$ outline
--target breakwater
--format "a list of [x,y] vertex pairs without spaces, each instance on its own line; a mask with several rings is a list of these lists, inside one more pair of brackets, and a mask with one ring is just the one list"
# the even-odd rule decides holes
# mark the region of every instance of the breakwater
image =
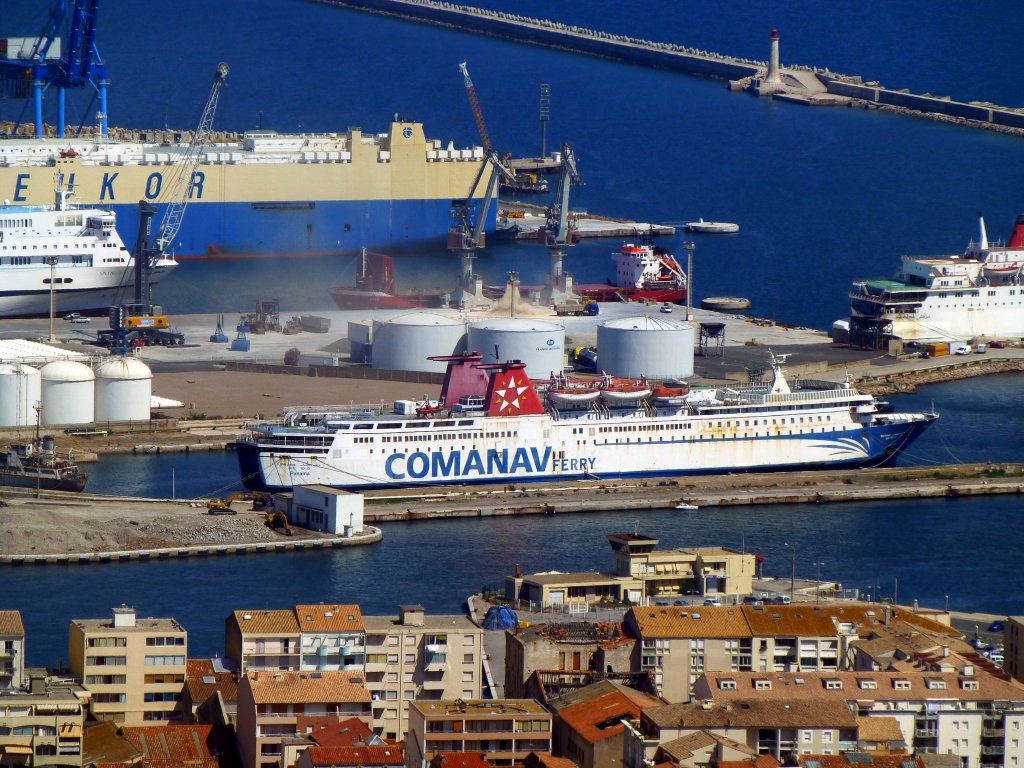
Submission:
[[[693,75],[730,81],[730,90],[757,90],[751,85],[765,74],[769,62],[730,56],[675,44],[632,37],[536,18],[434,0],[312,0],[318,3],[440,26],[467,32]],[[914,94],[904,89],[891,89],[859,77],[832,72],[826,68],[790,64],[783,67],[783,86],[769,94],[778,99],[810,105],[865,106],[902,114],[941,120],[1024,136],[1024,111],[981,102],[963,102],[929,94]]]

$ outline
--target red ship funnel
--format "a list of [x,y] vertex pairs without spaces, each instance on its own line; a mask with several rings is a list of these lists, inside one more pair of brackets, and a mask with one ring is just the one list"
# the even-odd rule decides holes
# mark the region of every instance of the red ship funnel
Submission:
[[1017,217],[1015,225],[1008,244],[1008,248],[1024,248],[1024,214],[1021,214]]
[[525,364],[517,360],[505,363],[478,366],[491,372],[492,376],[487,395],[487,416],[508,416],[537,415],[545,412],[538,395],[525,371]]

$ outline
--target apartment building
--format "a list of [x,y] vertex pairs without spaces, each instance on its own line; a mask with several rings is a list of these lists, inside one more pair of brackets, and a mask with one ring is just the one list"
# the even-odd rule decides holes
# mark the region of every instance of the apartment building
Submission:
[[884,610],[867,604],[837,605],[800,605],[761,606],[637,607],[629,610],[624,618],[625,631],[638,639],[633,660],[633,671],[650,672],[660,694],[669,701],[687,701],[697,680],[704,672],[721,671],[833,671],[849,666],[852,644],[863,637],[871,637],[898,622],[909,632],[916,629],[947,638],[955,638],[960,634],[931,618],[887,606]]
[[87,712],[83,700],[89,696],[81,685],[72,681],[48,676],[43,670],[28,672],[29,691],[7,691],[0,699],[0,765],[82,766],[83,730]]
[[138,618],[134,608],[123,605],[113,609],[112,620],[73,620],[70,625],[69,658],[71,671],[90,693],[90,712],[96,720],[110,720],[123,725],[159,724],[183,719],[182,694],[186,678],[187,632],[175,619]]
[[21,688],[24,682],[25,630],[20,612],[16,610],[2,610],[0,614],[0,691],[7,691]]
[[475,700],[456,699],[436,701],[412,701],[409,708],[409,727],[406,745],[406,768],[426,768],[438,753],[455,752],[470,752],[483,754],[492,766],[522,763],[530,752],[550,753],[552,744],[552,716],[543,706],[531,699]]
[[769,755],[780,761],[792,752],[807,749],[816,754],[832,753],[856,743],[857,715],[842,701],[794,701],[788,702],[753,699],[725,704],[713,701],[697,701],[672,704],[644,709],[639,719],[628,722],[622,761],[626,768],[643,768],[651,763],[662,747],[677,747],[680,739],[696,739],[697,734],[709,734],[717,739],[728,739],[761,755]]
[[300,723],[311,719],[340,721],[355,717],[368,724],[371,716],[370,696],[361,673],[346,671],[254,671],[243,676],[238,684],[237,727],[238,744],[244,768],[285,768],[293,764],[301,752],[314,744]]
[[363,671],[365,659],[365,634],[363,618],[358,605],[334,605],[317,604],[313,605],[297,605],[294,610],[300,633],[300,670],[340,671]]
[[243,675],[251,671],[276,670],[299,670],[301,662],[299,623],[294,610],[238,610],[228,616],[225,623],[225,657],[233,662],[239,674]]
[[483,630],[463,615],[427,615],[421,605],[400,606],[398,617],[364,617],[366,640],[365,672],[366,684],[372,695],[373,729],[387,739],[402,740],[408,732],[410,705],[414,700],[433,701],[482,698]]
[[611,681],[604,680],[566,693],[549,700],[548,707],[553,713],[553,751],[559,755],[570,758],[580,768],[620,768],[623,754],[625,728],[621,722],[625,719],[636,719],[644,708],[662,706],[664,701]]
[[1024,683],[1024,616],[1013,616],[1006,619],[1004,629],[1004,669],[1016,680]]
[[842,751],[862,751],[869,740],[859,732],[865,727],[875,728],[877,718],[897,727],[886,741],[886,747],[908,749],[918,754],[956,754],[962,768],[1021,768],[1024,764],[1024,686],[1001,673],[995,673],[966,664],[952,672],[924,666],[917,670],[824,672],[802,673],[708,673],[695,687],[696,698],[733,711],[751,704],[800,705],[825,708],[838,704],[855,714],[859,730],[848,739],[840,733],[830,742],[818,743],[799,733],[791,748],[803,754],[837,754]]

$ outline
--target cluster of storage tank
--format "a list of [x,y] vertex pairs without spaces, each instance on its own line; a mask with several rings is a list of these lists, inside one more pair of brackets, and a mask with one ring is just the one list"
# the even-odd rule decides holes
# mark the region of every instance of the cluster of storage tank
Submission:
[[126,357],[112,357],[102,361],[94,369],[85,363],[72,360],[55,360],[37,368],[20,362],[0,363],[0,427],[18,427],[35,425],[37,421],[36,407],[40,407],[39,422],[43,425],[81,425],[99,422],[142,421],[149,419],[152,390],[152,373],[146,364],[136,358]]
[[[447,364],[428,360],[428,356],[451,355],[473,350],[482,354],[487,364],[522,359],[531,378],[543,379],[564,368],[565,330],[563,326],[529,318],[498,318],[468,324],[456,319],[429,312],[411,312],[373,325],[371,361],[374,368],[393,370],[443,372]],[[597,329],[598,369],[619,377],[647,377],[653,379],[693,376],[695,333],[693,325],[673,318],[642,315],[603,322]]]
[[428,360],[428,356],[458,355],[468,350],[481,353],[486,363],[520,360],[526,364],[526,370],[533,379],[547,378],[552,372],[561,372],[564,362],[565,330],[562,326],[535,319],[503,318],[470,323],[430,312],[411,312],[374,325],[372,341],[371,363],[374,368],[390,370],[444,372],[447,363]]

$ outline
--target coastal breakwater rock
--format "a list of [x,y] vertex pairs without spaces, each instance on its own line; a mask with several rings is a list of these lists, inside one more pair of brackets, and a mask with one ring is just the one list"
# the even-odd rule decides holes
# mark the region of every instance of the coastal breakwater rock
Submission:
[[1024,372],[1024,359],[989,359],[981,361],[975,359],[967,362],[957,363],[922,370],[910,371],[876,377],[865,377],[856,379],[854,383],[858,390],[877,396],[914,392],[921,385],[953,381],[1000,373]]

